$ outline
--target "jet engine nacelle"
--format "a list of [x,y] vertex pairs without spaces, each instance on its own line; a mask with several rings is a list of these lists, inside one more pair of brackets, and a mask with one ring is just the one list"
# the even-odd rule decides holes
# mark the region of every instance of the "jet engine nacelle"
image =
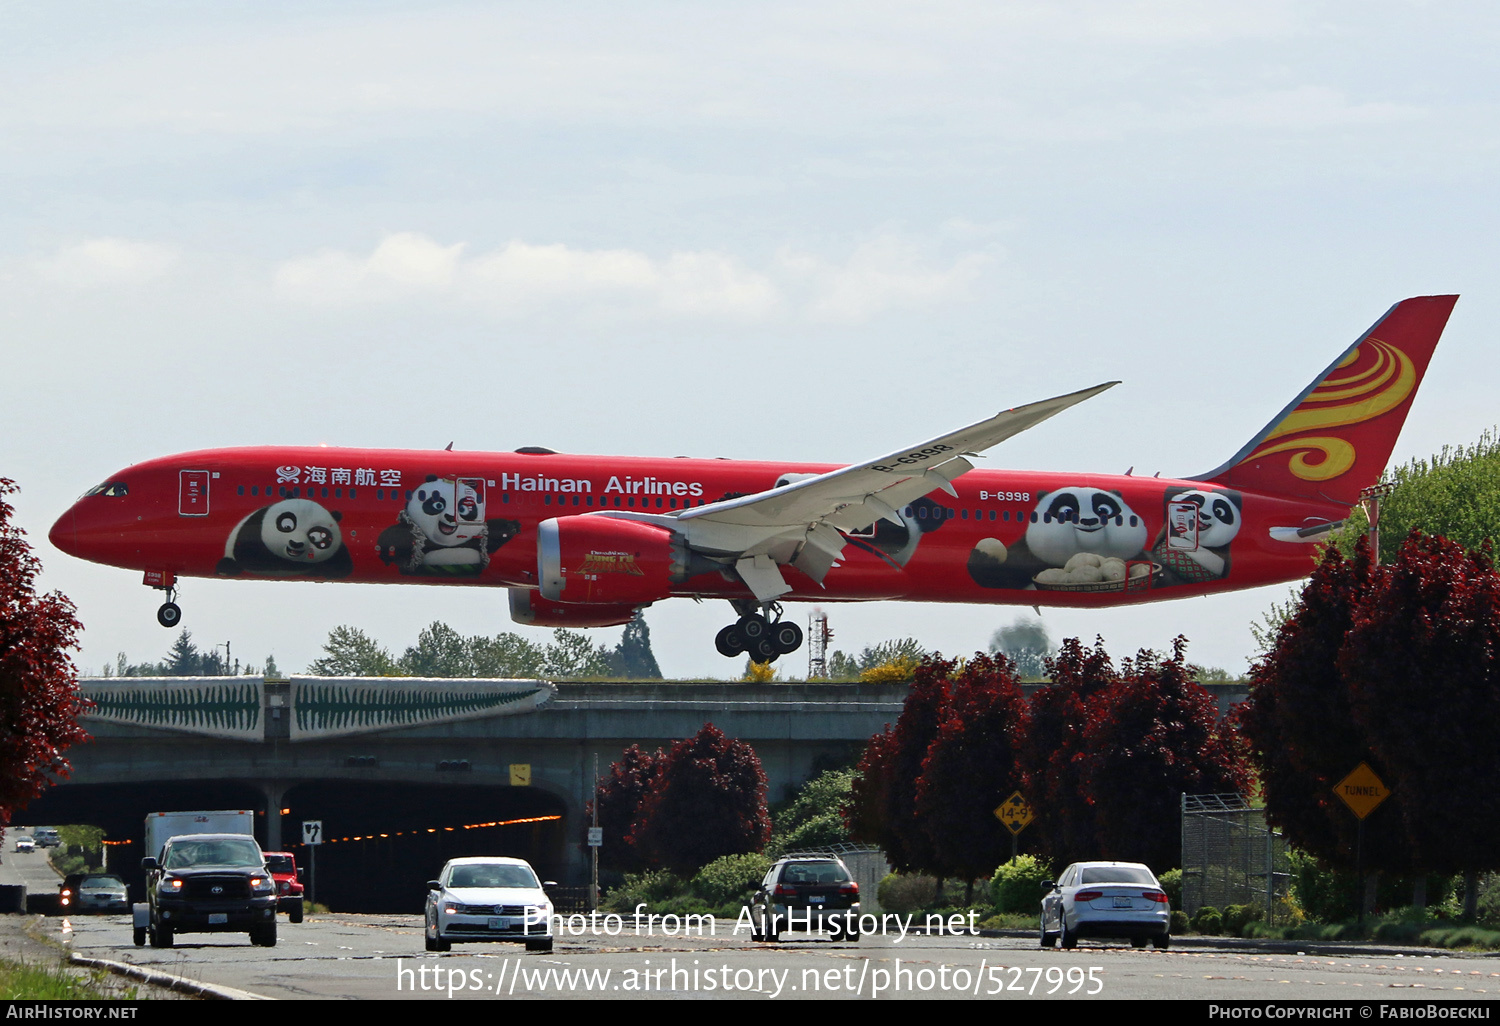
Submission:
[[671,532],[661,527],[629,520],[587,515],[550,519],[538,525],[538,567],[541,598],[558,603],[602,603],[620,605],[641,605],[668,597],[676,570]]
[[531,626],[577,628],[607,627],[627,624],[632,620],[639,606],[632,604],[607,604],[593,603],[583,604],[553,603],[534,590],[513,587],[509,592],[511,615],[515,622]]

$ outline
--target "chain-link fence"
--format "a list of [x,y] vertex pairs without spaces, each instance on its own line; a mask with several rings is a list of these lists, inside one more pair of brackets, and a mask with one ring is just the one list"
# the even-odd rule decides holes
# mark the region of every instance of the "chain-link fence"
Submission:
[[1182,795],[1182,908],[1190,918],[1206,905],[1221,909],[1234,905],[1256,906],[1260,911],[1257,917],[1273,924],[1289,885],[1288,845],[1281,835],[1267,826],[1262,808],[1252,807],[1238,794]]

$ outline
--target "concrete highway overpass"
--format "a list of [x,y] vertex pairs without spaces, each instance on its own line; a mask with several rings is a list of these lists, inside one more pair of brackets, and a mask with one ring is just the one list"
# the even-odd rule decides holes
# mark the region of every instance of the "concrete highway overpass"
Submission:
[[765,769],[773,802],[823,768],[855,758],[869,737],[899,716],[905,685],[524,681],[233,677],[229,678],[90,678],[80,684],[97,708],[82,721],[95,740],[69,751],[74,773],[25,810],[28,822],[93,823],[107,828],[112,864],[128,872],[139,865],[143,817],[152,811],[253,808],[263,848],[294,851],[307,863],[299,832],[303,820],[321,820],[327,842],[317,851],[318,899],[336,909],[408,911],[447,857],[503,853],[528,858],[546,878],[579,883],[586,878],[585,805],[591,794],[596,756],[602,773],[633,743],[651,750],[696,733],[706,721],[754,747]]

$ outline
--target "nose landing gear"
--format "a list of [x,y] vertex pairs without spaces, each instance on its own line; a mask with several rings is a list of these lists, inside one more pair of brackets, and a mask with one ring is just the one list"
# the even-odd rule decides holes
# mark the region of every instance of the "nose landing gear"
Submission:
[[[171,628],[176,626],[180,621],[182,613],[179,604],[169,600],[160,606],[157,613],[158,622],[164,627]],[[169,599],[174,595],[173,590],[168,590]]]
[[[715,637],[715,646],[720,654],[730,658],[747,653],[754,662],[770,662],[782,655],[791,653],[800,647],[804,639],[803,630],[794,622],[780,619],[782,611],[778,603],[768,604],[759,612],[753,604],[736,602],[734,607],[742,614],[736,622],[721,629]],[[767,619],[766,613],[772,613],[776,619]]]
[[175,585],[175,574],[163,571],[146,571],[143,583],[158,590],[164,591],[166,600],[159,608],[157,614],[158,621],[163,627],[170,628],[177,626],[181,621],[182,610],[175,600],[177,593]]

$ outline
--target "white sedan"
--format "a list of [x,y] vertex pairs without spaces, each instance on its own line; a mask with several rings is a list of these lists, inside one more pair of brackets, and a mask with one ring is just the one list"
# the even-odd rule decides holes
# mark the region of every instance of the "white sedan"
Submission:
[[552,927],[553,906],[530,863],[520,859],[493,856],[450,859],[436,880],[429,881],[425,917],[425,938],[427,951],[448,951],[453,942],[486,941],[524,941],[528,951],[551,952],[553,944]]
[[1075,948],[1079,937],[1129,938],[1134,947],[1144,947],[1148,941],[1156,948],[1167,948],[1169,943],[1170,904],[1156,877],[1147,866],[1137,863],[1099,861],[1070,864],[1056,882],[1049,885],[1041,903],[1040,942],[1042,947],[1051,947],[1060,941],[1063,949]]

